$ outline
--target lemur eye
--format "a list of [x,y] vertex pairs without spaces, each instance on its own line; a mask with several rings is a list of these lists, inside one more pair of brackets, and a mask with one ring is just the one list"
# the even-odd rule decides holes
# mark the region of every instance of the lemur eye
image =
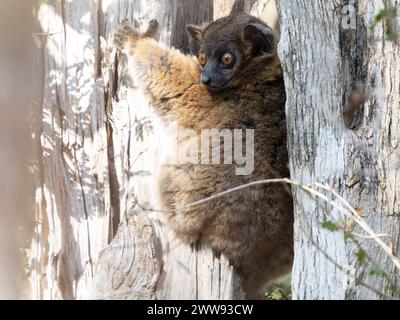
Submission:
[[225,66],[229,66],[233,64],[234,62],[234,56],[232,54],[228,53],[224,53],[221,59],[221,61]]
[[202,52],[199,56],[199,62],[203,67],[207,62],[207,58],[205,54],[203,53]]

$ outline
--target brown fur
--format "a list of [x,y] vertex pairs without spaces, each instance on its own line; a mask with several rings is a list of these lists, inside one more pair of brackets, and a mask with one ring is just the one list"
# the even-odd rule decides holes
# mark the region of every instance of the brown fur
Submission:
[[[255,129],[255,168],[253,174],[246,176],[235,176],[235,165],[170,165],[164,167],[160,188],[165,208],[171,210],[210,196],[219,192],[257,180],[289,176],[286,145],[285,94],[282,72],[275,46],[273,53],[251,58],[251,45],[243,41],[242,32],[244,24],[251,22],[262,22],[256,18],[244,14],[221,19],[204,28],[200,39],[203,44],[210,45],[222,39],[236,43],[241,47],[243,64],[227,90],[210,92],[200,81],[201,69],[196,58],[187,56],[174,49],[168,48],[126,26],[120,27],[115,35],[116,46],[128,48],[128,55],[134,60],[131,71],[140,81],[153,106],[163,114],[173,115],[181,128],[202,129]],[[264,185],[249,188],[169,216],[169,224],[178,237],[190,243],[200,241],[212,247],[215,253],[226,255],[241,277],[247,298],[255,298],[266,283],[290,271],[293,257],[292,232],[292,198],[281,185]]]

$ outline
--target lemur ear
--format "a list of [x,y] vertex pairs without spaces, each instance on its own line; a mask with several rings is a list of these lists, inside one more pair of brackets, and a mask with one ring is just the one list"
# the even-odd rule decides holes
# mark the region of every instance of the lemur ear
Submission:
[[274,34],[272,30],[268,27],[257,23],[246,25],[243,35],[244,40],[251,43],[253,47],[253,54],[259,56],[265,54],[272,53],[274,48],[275,42]]
[[201,38],[202,28],[198,26],[192,25],[187,25],[186,28],[187,31],[192,38],[198,42],[202,41],[201,40]]

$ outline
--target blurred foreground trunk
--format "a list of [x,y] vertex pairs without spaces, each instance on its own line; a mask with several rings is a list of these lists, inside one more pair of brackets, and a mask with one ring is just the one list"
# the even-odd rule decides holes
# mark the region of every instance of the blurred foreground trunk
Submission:
[[[32,189],[32,180],[28,165],[32,168],[32,164],[27,161],[31,156],[30,139],[28,127],[34,124],[28,120],[33,119],[38,108],[41,77],[37,51],[33,43],[32,34],[35,23],[33,12],[34,1],[19,1],[5,0],[1,2],[0,19],[0,119],[0,260],[0,299],[14,299],[30,293],[26,291],[24,266],[27,261],[23,250],[29,248],[29,240],[32,235],[28,231],[32,229],[33,217],[27,214],[33,211],[32,199],[29,199],[29,193]],[[32,81],[33,73],[38,78]]]

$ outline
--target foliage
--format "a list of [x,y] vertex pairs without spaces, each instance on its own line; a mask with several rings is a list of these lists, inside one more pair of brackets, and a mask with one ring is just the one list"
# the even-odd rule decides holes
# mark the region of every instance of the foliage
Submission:
[[374,21],[372,27],[373,30],[379,23],[384,22],[385,26],[385,36],[386,40],[390,41],[394,41],[398,43],[400,40],[399,38],[399,34],[400,30],[398,30],[399,26],[395,22],[398,17],[398,9],[395,7],[385,7],[384,9],[380,10],[376,16],[374,17]]
[[285,278],[281,282],[267,286],[265,293],[265,299],[268,300],[291,300],[292,298],[291,285],[291,277],[289,276]]
[[338,231],[340,230],[339,226],[337,226],[334,222],[330,221],[326,221],[321,224],[322,228],[326,229],[326,230],[334,232],[334,231]]

